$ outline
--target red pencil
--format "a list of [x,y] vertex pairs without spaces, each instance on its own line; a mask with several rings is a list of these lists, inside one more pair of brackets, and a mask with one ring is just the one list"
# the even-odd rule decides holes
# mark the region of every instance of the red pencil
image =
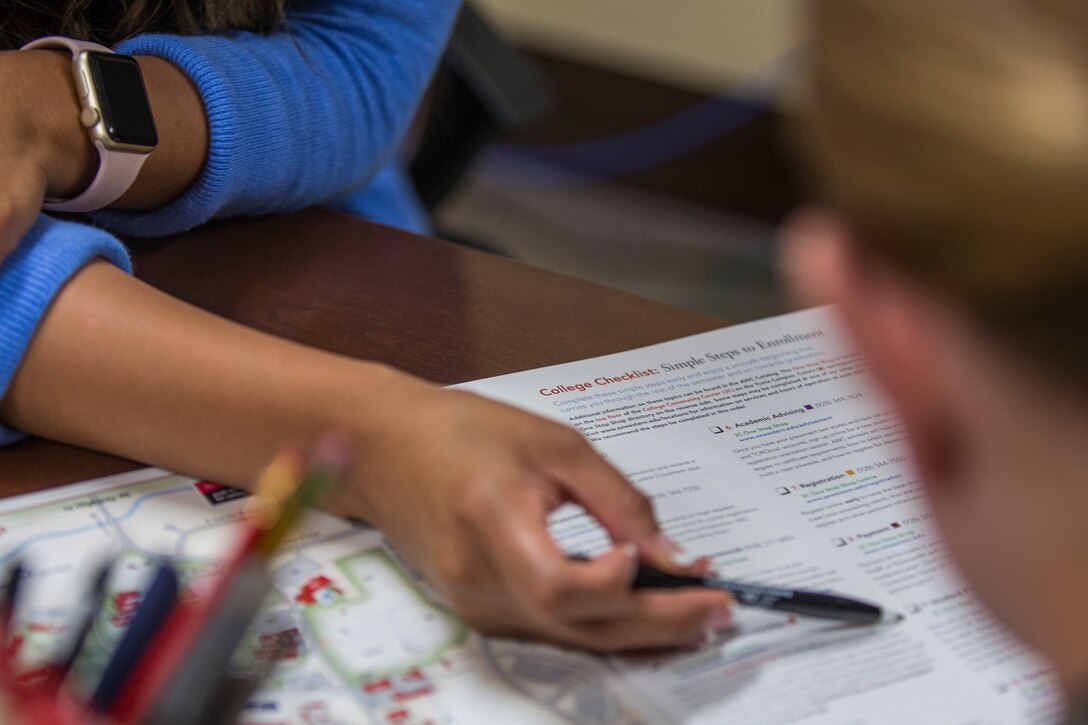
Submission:
[[232,557],[218,577],[213,593],[202,600],[180,604],[170,615],[145,651],[132,675],[122,688],[109,710],[110,715],[124,722],[138,721],[146,717],[161,699],[203,631],[231,594],[231,585],[240,575],[248,581],[255,565],[263,568],[268,558],[291,525],[306,508],[315,504],[322,494],[339,478],[347,464],[346,447],[335,437],[327,436],[317,443],[308,463],[296,451],[279,454],[260,476],[255,494],[247,504],[243,535]]
[[[244,520],[242,536],[224,569],[219,573],[212,594],[205,598],[179,603],[169,615],[145,650],[131,676],[123,685],[108,711],[109,715],[123,722],[135,722],[142,718],[151,704],[168,682],[171,674],[203,627],[225,585],[237,574],[258,542],[263,532],[248,517]],[[278,455],[261,476],[262,480],[269,476],[281,477],[286,475],[298,478],[301,474],[301,457],[293,453]]]

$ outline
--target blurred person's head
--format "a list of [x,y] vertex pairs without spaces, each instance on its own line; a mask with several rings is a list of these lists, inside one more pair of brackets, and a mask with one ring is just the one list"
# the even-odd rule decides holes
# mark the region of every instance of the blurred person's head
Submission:
[[816,0],[813,6],[812,58],[797,141],[821,203],[796,213],[784,235],[783,264],[788,282],[803,303],[837,302],[883,384],[901,409],[943,535],[962,571],[991,608],[1052,660],[1069,695],[1088,696],[1088,322],[1088,3],[1082,0]]

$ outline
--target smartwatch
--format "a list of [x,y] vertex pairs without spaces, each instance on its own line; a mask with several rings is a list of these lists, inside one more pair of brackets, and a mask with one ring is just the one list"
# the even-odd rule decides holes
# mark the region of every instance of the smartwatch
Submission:
[[134,182],[144,162],[157,145],[158,137],[139,63],[131,56],[118,54],[101,45],[58,36],[42,37],[25,45],[22,49],[65,49],[71,53],[75,87],[81,108],[80,119],[98,152],[100,161],[98,171],[93,181],[81,194],[70,200],[46,198],[43,209],[70,212],[84,212],[106,207],[122,195]]

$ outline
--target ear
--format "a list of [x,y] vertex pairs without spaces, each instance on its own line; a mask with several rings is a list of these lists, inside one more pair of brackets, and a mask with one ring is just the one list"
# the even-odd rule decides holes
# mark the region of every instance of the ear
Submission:
[[873,254],[864,252],[847,221],[831,209],[810,206],[794,214],[785,224],[780,245],[780,268],[790,295],[803,306],[835,304],[869,361],[874,374],[900,410],[921,472],[930,483],[955,479],[958,456],[952,402],[958,392],[939,361],[944,326],[939,324],[940,306],[920,286]]

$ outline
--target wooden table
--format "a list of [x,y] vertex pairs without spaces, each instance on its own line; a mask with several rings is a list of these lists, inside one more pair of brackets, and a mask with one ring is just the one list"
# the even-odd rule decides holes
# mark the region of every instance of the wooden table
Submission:
[[[210,227],[152,244],[132,244],[137,276],[173,295],[215,313],[269,333],[347,355],[384,362],[438,382],[450,384],[616,352],[722,326],[724,321],[433,238],[414,235],[325,210],[310,211]],[[125,471],[141,464],[61,444],[34,439],[0,449],[0,497]]]

